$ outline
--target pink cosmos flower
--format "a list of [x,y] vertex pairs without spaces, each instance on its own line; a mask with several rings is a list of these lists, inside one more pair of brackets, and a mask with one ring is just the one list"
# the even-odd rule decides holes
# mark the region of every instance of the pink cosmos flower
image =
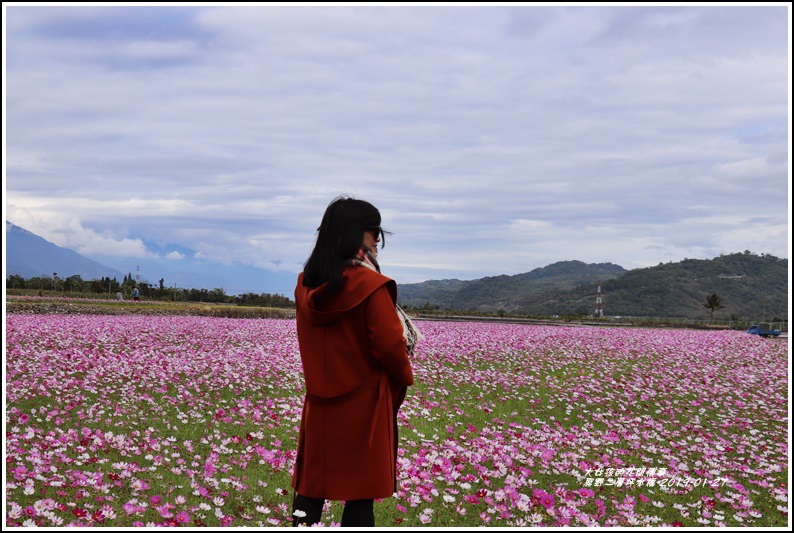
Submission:
[[30,419],[29,415],[25,414],[21,414],[18,420],[20,424],[26,424],[29,420]]
[[534,497],[538,498],[540,504],[544,506],[547,510],[548,509],[554,506],[555,500],[553,496],[540,489],[536,489],[532,492]]
[[578,490],[580,497],[585,498],[592,498],[595,494],[595,492],[591,489],[585,488],[583,487]]
[[555,503],[555,500],[553,496],[549,494],[546,494],[540,498],[540,503],[547,509],[549,509],[553,507]]
[[176,516],[176,518],[177,522],[182,523],[189,523],[191,519],[189,513],[185,511],[180,511]]

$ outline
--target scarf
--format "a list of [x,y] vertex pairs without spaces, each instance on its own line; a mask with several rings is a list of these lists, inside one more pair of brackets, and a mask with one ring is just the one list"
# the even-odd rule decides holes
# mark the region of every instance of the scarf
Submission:
[[[406,340],[408,354],[413,355],[416,344],[420,341],[424,339],[424,337],[415,326],[411,320],[407,315],[399,306],[395,304],[395,310],[403,328],[403,335]],[[365,244],[359,251],[355,258],[345,263],[365,267],[380,273],[380,267],[375,256],[370,249]]]

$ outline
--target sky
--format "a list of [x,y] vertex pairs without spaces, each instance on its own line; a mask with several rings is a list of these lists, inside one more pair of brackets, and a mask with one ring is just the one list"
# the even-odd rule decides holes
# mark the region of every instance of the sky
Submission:
[[788,3],[741,5],[398,5],[71,5],[34,6],[4,2],[4,218],[48,240],[126,272],[143,263],[151,281],[164,272],[188,271],[221,277],[230,289],[288,293],[311,250],[323,211],[334,198],[345,193],[378,206],[390,235],[379,257],[384,273],[401,283],[522,273],[560,261],[611,262],[630,269],[746,251],[789,258],[791,190],[790,115],[791,8]]

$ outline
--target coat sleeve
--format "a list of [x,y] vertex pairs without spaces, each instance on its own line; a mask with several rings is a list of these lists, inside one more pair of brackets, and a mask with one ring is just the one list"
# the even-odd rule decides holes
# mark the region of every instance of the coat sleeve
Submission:
[[413,375],[407,352],[406,340],[403,336],[403,329],[395,309],[394,303],[387,287],[383,285],[371,294],[367,300],[366,311],[367,329],[370,342],[371,353],[382,365],[393,380],[403,386],[413,385]]

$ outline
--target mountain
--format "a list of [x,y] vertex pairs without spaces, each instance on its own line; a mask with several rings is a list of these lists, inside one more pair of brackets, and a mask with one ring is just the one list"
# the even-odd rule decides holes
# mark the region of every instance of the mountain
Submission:
[[513,312],[525,307],[545,293],[569,290],[581,285],[597,283],[625,275],[628,271],[622,267],[611,263],[589,264],[579,261],[562,261],[521,274],[511,276],[505,275],[490,277],[469,281],[452,280],[430,281],[414,284],[398,285],[399,305],[414,307],[429,305],[462,310],[475,309],[479,311],[490,312],[502,310]]
[[61,278],[66,278],[74,275],[78,275],[85,280],[100,279],[104,277],[116,278],[120,280],[125,276],[121,272],[85,257],[72,250],[58,246],[24,229],[6,221],[5,239],[6,247],[5,277],[16,274],[24,278],[39,277],[52,277],[55,272]]
[[612,264],[589,265],[576,261],[567,261],[514,276],[500,276],[471,281],[449,280],[398,286],[400,304],[407,307],[436,306],[446,308],[487,312],[502,311],[518,314],[539,315],[588,315],[594,313],[597,290],[601,285],[604,314],[610,316],[709,318],[711,311],[704,306],[707,296],[713,294],[720,296],[724,307],[715,311],[714,319],[765,320],[788,317],[788,260],[768,255],[758,255],[747,251],[705,260],[686,259],[682,261],[628,271]]
[[[759,255],[746,251],[706,260],[691,259],[630,271],[624,276],[601,283],[604,314],[626,316],[658,316],[688,318],[709,318],[711,311],[704,307],[707,295],[718,294],[724,307],[715,311],[714,319],[767,320],[787,318],[789,294],[788,279],[788,260],[769,255]],[[532,308],[541,314],[556,309],[558,314],[592,313],[597,286],[588,285],[533,301]]]
[[293,297],[297,274],[286,272],[272,272],[251,266],[237,264],[223,265],[197,260],[186,253],[186,258],[178,262],[160,258],[126,258],[98,256],[93,259],[87,258],[69,249],[60,247],[26,230],[6,221],[6,277],[16,274],[26,278],[42,276],[51,277],[56,272],[61,279],[78,274],[86,281],[106,277],[115,278],[120,281],[127,275],[137,274],[140,267],[141,280],[156,286],[161,278],[168,287],[207,289],[220,288],[231,295],[251,292],[277,294]]

